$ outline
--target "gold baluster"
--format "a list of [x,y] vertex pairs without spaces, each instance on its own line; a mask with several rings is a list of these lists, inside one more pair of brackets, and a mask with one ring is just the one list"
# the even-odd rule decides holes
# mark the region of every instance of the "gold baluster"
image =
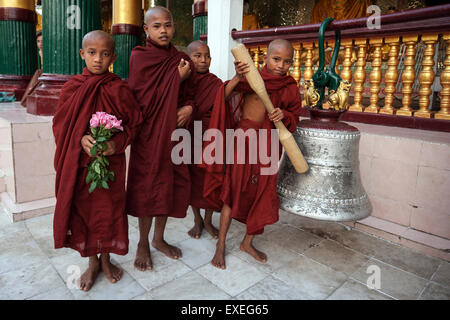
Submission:
[[366,76],[365,70],[366,60],[367,40],[355,40],[355,43],[358,47],[358,56],[357,54],[358,59],[356,63],[357,68],[354,75],[354,80],[355,84],[354,91],[354,104],[349,107],[349,111],[359,111],[359,112],[363,111],[363,105],[361,104],[363,91],[364,91],[364,84]]
[[441,119],[450,120],[450,34],[445,34],[442,39],[447,43],[446,54],[446,58],[444,62],[445,68],[441,74],[440,80],[442,88],[440,94],[441,98],[440,111],[435,114],[434,118]]
[[256,47],[254,50],[254,59],[253,57],[255,67],[259,70],[259,47]]
[[370,97],[370,105],[363,111],[366,112],[377,113],[379,108],[378,103],[378,95],[380,91],[381,73],[381,48],[383,44],[383,38],[377,38],[375,39],[370,39],[369,42],[374,48],[372,63],[372,70],[369,76],[371,86],[370,87],[371,96]]
[[412,97],[412,86],[414,82],[415,78],[415,69],[414,71],[416,50],[415,48],[418,38],[417,34],[413,36],[407,36],[403,37],[403,41],[407,47],[405,55],[405,60],[404,62],[405,68],[402,75],[402,92],[403,96],[402,101],[402,107],[395,114],[405,116],[410,116],[414,113],[411,107]]
[[434,81],[435,74],[433,70],[434,63],[435,45],[438,39],[438,35],[422,35],[421,38],[422,41],[426,46],[422,63],[422,70],[419,76],[420,89],[419,92],[420,97],[419,102],[420,109],[416,112],[414,112],[414,116],[420,117],[431,118],[431,113],[428,109],[430,102],[430,96],[432,92],[431,88],[430,88]]
[[352,72],[351,68],[352,64],[351,57],[352,59],[352,54],[353,40],[344,40],[342,43],[345,49],[344,54],[343,68],[340,74],[340,77],[344,80],[348,81],[350,84],[352,81]]
[[385,74],[385,81],[386,85],[385,90],[385,102],[384,106],[380,109],[379,113],[388,114],[393,114],[394,112],[393,104],[394,98],[395,88],[398,78],[398,73],[397,69],[398,61],[398,57],[400,42],[399,44],[400,38],[398,37],[389,37],[385,39],[385,43],[390,45],[388,65],[388,69]]
[[[261,50],[263,55],[263,58],[267,56],[267,51],[268,47],[267,46],[263,46]],[[263,60],[262,67],[264,67],[266,65],[264,61],[264,58]]]
[[312,64],[313,52],[313,43],[306,43],[304,44],[303,45],[303,49],[304,47],[306,51],[305,66],[305,71],[303,77],[304,77],[304,81],[311,79],[312,79],[313,73],[313,68],[312,70],[313,62]]
[[292,77],[294,78],[298,86],[300,79],[301,75],[300,68],[300,44],[296,45],[294,45],[294,50],[295,50],[293,66]]

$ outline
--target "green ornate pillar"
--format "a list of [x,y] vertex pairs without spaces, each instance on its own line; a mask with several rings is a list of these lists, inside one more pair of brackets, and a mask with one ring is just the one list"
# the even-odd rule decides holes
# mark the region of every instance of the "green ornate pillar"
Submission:
[[21,99],[30,80],[37,68],[37,59],[36,61],[37,49],[35,32],[36,20],[36,15],[34,11],[34,0],[0,0],[0,79],[0,91],[13,92],[17,100]]
[[114,73],[124,79],[128,79],[129,69],[129,60],[131,51],[135,46],[140,45],[142,30],[142,0],[113,0],[113,19],[112,32],[115,42],[115,50],[117,54],[117,58],[114,64],[113,69]]
[[193,9],[192,7],[193,19],[193,40],[199,40],[201,34],[207,34],[208,17],[207,16],[207,9],[205,4],[205,0],[194,0]]
[[42,0],[42,5],[43,61],[43,74],[39,79],[42,83],[27,99],[27,112],[34,114],[45,115],[52,115],[55,113],[60,90],[64,83],[73,75],[81,73],[85,65],[80,56],[79,51],[81,47],[83,36],[90,31],[94,30],[101,29],[100,6],[100,0]]

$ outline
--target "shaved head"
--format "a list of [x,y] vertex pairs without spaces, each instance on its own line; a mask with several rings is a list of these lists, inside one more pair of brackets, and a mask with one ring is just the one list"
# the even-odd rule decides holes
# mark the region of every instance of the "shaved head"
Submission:
[[144,22],[147,26],[148,25],[152,18],[158,15],[164,14],[170,17],[170,20],[173,21],[173,18],[171,13],[167,8],[160,6],[155,6],[146,11],[144,18]]
[[208,48],[207,44],[200,40],[196,40],[192,42],[187,46],[187,54],[190,55],[199,48],[202,47],[204,47],[208,49],[209,51],[209,46]]
[[268,55],[269,55],[275,50],[286,50],[292,54],[293,57],[294,49],[292,45],[289,41],[282,39],[276,39],[272,41],[271,41],[268,47],[267,54]]
[[82,49],[86,49],[89,43],[96,42],[99,40],[106,40],[110,45],[111,50],[114,52],[115,47],[115,43],[113,38],[110,34],[100,30],[95,30],[88,33],[83,37],[82,44]]

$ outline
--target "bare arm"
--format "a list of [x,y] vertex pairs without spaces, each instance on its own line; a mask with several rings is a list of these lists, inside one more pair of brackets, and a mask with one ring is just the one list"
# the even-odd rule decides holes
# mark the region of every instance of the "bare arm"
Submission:
[[232,95],[234,89],[240,81],[244,75],[246,73],[250,70],[247,63],[236,60],[234,62],[236,73],[236,74],[229,82],[226,86],[225,89],[225,100],[228,100]]

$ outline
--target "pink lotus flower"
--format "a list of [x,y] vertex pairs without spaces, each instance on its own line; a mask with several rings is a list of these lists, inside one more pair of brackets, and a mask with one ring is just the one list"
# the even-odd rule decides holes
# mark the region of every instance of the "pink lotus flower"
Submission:
[[94,158],[92,162],[88,166],[88,174],[86,177],[86,182],[87,184],[91,183],[89,193],[93,192],[96,188],[102,188],[109,189],[108,181],[114,181],[114,173],[108,170],[107,167],[109,163],[103,154],[103,150],[107,149],[106,143],[109,141],[118,130],[123,131],[123,127],[121,126],[122,120],[118,120],[115,116],[104,112],[97,112],[92,115],[89,123],[92,137],[96,140],[96,142],[90,151],[90,156]]
[[99,126],[101,126],[108,130],[113,129],[113,128],[118,130],[123,131],[123,127],[121,125],[122,120],[119,120],[113,115],[108,114],[104,112],[95,112],[97,113],[93,114],[90,120],[90,127],[95,128]]
[[105,126],[108,121],[108,118],[106,113],[102,112],[97,112],[96,114],[100,124],[101,125]]
[[90,127],[97,128],[99,125],[99,121],[95,113],[90,120]]
[[121,125],[122,120],[113,119],[111,123],[113,128],[123,131],[123,127]]

